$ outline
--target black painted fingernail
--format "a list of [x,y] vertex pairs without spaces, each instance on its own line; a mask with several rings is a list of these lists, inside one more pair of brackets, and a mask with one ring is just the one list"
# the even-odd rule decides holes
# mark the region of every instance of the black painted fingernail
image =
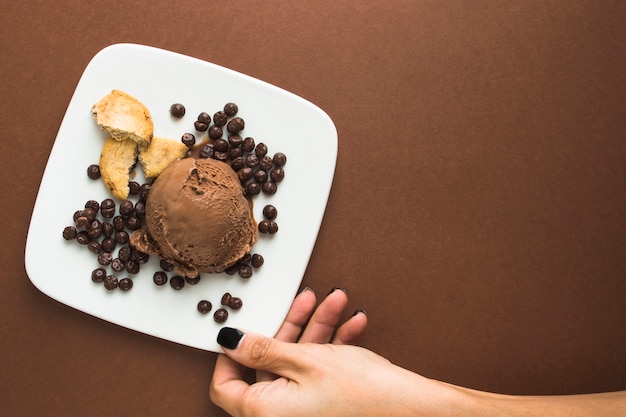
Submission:
[[353,314],[353,316],[355,316],[360,313],[365,314],[363,315],[367,315],[367,312],[363,309],[357,309]]
[[339,287],[334,287],[334,289],[333,287],[329,293],[328,293],[329,295],[333,293],[334,291],[339,290],[340,290],[347,294],[347,290],[345,288]]
[[241,339],[244,335],[244,333],[237,329],[229,327],[224,327],[220,329],[217,338],[217,343],[221,346],[228,349],[236,349]]

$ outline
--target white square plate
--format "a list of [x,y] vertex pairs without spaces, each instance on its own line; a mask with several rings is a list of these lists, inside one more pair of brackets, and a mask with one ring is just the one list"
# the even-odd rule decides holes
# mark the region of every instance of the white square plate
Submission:
[[[64,117],[46,167],[32,215],[25,251],[25,265],[29,278],[39,290],[62,303],[94,316],[149,335],[209,351],[222,351],[215,341],[221,326],[239,327],[271,336],[278,330],[301,283],[320,227],[334,174],[337,152],[337,131],[329,116],[310,102],[270,84],[210,63],[164,50],[133,44],[116,44],[103,49],[89,63],[80,80]],[[85,173],[89,165],[98,163],[105,134],[98,128],[90,112],[92,105],[114,89],[123,90],[143,102],[153,115],[155,135],[179,140],[184,132],[194,132],[193,123],[199,113],[205,111],[212,115],[228,102],[235,102],[246,125],[242,135],[251,136],[268,146],[270,155],[280,151],[287,155],[286,174],[274,196],[258,195],[254,201],[255,219],[262,219],[262,208],[270,203],[277,207],[279,230],[274,236],[262,235],[252,251],[263,255],[265,262],[249,280],[225,274],[203,274],[200,283],[175,291],[169,284],[159,287],[153,283],[152,274],[159,269],[157,257],[152,257],[133,278],[134,286],[130,291],[110,291],[90,280],[91,271],[99,266],[95,255],[75,241],[67,242],[61,237],[64,227],[72,224],[72,215],[91,199],[98,201],[111,197],[101,181],[90,180]],[[225,291],[243,299],[243,309],[231,313],[225,324],[217,324],[211,317]],[[178,120],[169,115],[170,105],[178,101],[186,106],[186,116]],[[199,314],[196,305],[202,298],[211,301],[214,310],[209,314]]]

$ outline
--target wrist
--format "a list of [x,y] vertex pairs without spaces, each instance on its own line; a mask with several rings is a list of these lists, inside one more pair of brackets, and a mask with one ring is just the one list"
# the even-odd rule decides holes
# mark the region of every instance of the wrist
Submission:
[[385,415],[389,417],[404,417],[408,415],[415,417],[425,416],[432,417],[462,417],[467,416],[475,417],[479,416],[484,417],[498,414],[492,412],[494,408],[490,398],[490,394],[480,392],[427,378],[415,373],[398,368],[402,378],[398,378],[399,384],[390,388],[391,395],[389,399],[393,401],[391,408],[383,407],[377,412],[383,412],[375,415]]

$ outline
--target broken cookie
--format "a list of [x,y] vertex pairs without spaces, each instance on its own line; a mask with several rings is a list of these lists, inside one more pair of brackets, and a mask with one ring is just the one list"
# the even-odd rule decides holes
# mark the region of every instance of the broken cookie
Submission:
[[154,127],[152,118],[150,113],[146,106],[134,97],[120,90],[113,90],[108,95],[104,97],[94,105],[91,110],[97,123],[101,128],[109,133],[114,140],[122,141],[130,139],[137,143],[141,147],[147,147],[152,140]]
[[145,177],[148,178],[156,178],[169,164],[178,159],[184,158],[189,149],[186,145],[178,141],[160,137],[154,136],[150,144],[147,148],[139,148],[139,160],[143,168]]
[[136,142],[129,139],[120,141],[110,137],[105,142],[102,148],[100,159],[100,170],[102,179],[106,186],[115,197],[121,200],[127,199],[130,191],[129,186],[131,171],[134,167],[136,163],[138,152],[138,146]]

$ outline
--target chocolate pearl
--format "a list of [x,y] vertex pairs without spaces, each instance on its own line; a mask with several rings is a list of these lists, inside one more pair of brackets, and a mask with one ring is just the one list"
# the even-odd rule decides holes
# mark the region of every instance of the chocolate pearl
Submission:
[[119,249],[118,253],[118,257],[121,261],[126,262],[130,259],[131,259],[131,256],[132,252],[130,246],[123,246]]
[[223,127],[227,123],[228,119],[228,115],[223,111],[217,111],[213,116],[213,121],[215,125],[219,127]]
[[111,209],[111,208],[115,209],[116,206],[114,201],[112,199],[108,198],[106,199],[104,199],[100,204],[100,209]]
[[278,209],[276,209],[273,205],[269,204],[264,207],[263,208],[263,217],[264,217],[269,220],[274,220],[278,215]]
[[273,169],[272,169],[270,173],[270,178],[275,182],[279,182],[283,180],[285,175],[284,171],[282,168],[278,167]]
[[206,144],[200,149],[199,156],[200,158],[205,159],[213,158],[214,156],[214,145],[212,144]]
[[116,243],[114,239],[110,237],[107,237],[102,240],[101,244],[104,251],[110,253],[115,249],[116,245]]
[[267,154],[268,150],[267,145],[261,142],[262,143],[257,144],[255,148],[255,151],[256,155],[260,158],[262,158]]
[[73,217],[72,218],[74,222],[74,225],[78,220],[78,219],[82,217],[85,218],[89,221],[89,218],[88,220],[85,209],[81,210],[78,210],[73,213]]
[[264,183],[268,179],[268,175],[266,171],[261,169],[258,169],[254,174],[254,178],[256,182],[260,183]]
[[200,313],[205,314],[209,313],[210,312],[212,308],[212,304],[207,300],[200,300],[197,305],[197,309]]
[[96,219],[97,214],[94,210],[90,208],[86,208],[86,209],[81,210],[79,214],[79,218],[86,218],[90,224],[94,219]]
[[126,227],[126,220],[121,216],[115,216],[112,221],[113,226],[115,231],[120,231],[125,229]]
[[173,271],[173,265],[165,260],[161,259],[159,264],[161,269],[167,272],[169,272]]
[[264,259],[262,255],[258,254],[253,254],[251,258],[251,266],[255,268],[260,268],[264,263]]
[[229,142],[231,146],[241,146],[244,140],[240,135],[229,135],[228,138],[228,142]]
[[95,200],[88,200],[85,204],[85,209],[92,209],[96,213],[99,211],[100,203]]
[[99,220],[94,220],[89,226],[87,230],[89,237],[93,240],[100,238],[102,235],[102,229],[101,224]]
[[102,235],[102,224],[100,220],[96,219],[91,222],[87,231],[91,239],[97,239],[101,237]]
[[117,276],[113,275],[107,275],[104,280],[104,286],[107,290],[111,291],[116,289],[119,285]]
[[222,137],[223,133],[223,131],[221,127],[215,125],[211,125],[208,131],[208,134],[209,138],[214,139],[214,140]]
[[228,156],[228,152],[219,151],[215,151],[214,159],[224,162],[227,161],[229,154]]
[[89,221],[90,223],[96,219],[97,213],[96,211],[91,208],[85,208],[85,209],[81,211],[81,216],[82,216],[86,217]]
[[98,283],[102,283],[104,280],[107,274],[106,275],[106,270],[103,268],[97,268],[92,271],[91,276],[92,281]]
[[91,252],[95,254],[99,254],[103,252],[103,251],[102,247],[100,243],[96,241],[92,241],[88,243],[87,246],[90,251]]
[[259,157],[254,154],[250,154],[245,157],[245,159],[246,165],[251,168],[256,168],[259,164]]
[[237,272],[238,268],[239,265],[236,262],[235,264],[230,266],[231,267],[226,268],[224,272],[228,275],[233,275]]
[[77,238],[78,233],[77,229],[73,226],[68,226],[64,228],[63,233],[63,238],[66,240],[73,240]]
[[146,201],[150,190],[152,186],[152,184],[150,183],[145,183],[141,185],[140,188],[139,196],[141,200]]
[[227,320],[228,316],[228,311],[223,308],[222,308],[215,310],[214,316],[214,320],[218,323],[223,323]]
[[246,253],[238,262],[240,264],[246,265],[250,263],[251,261],[251,255],[250,253]]
[[265,220],[261,220],[258,224],[258,231],[263,234],[264,234],[268,233],[269,229],[269,220],[263,219]]
[[126,262],[126,271],[131,274],[135,274],[139,273],[140,269],[140,265],[136,260],[130,259]]
[[185,285],[185,280],[182,276],[178,275],[174,275],[170,280],[170,286],[175,290],[181,290]]
[[101,173],[99,165],[93,164],[88,166],[87,171],[87,175],[90,179],[95,180],[100,178],[101,177]]
[[231,167],[232,167],[234,171],[238,171],[244,167],[245,165],[245,161],[243,157],[240,156],[233,159],[232,158]]
[[[137,220],[139,220],[139,217],[144,217],[146,214],[146,202],[141,200],[139,200],[135,205],[135,212],[136,216],[132,216],[127,219],[126,220],[126,227],[130,228],[131,220],[133,217]],[[141,227],[141,224],[138,225]],[[136,229],[132,229],[130,230],[134,230]]]
[[242,278],[247,279],[251,277],[252,275],[252,268],[248,265],[240,265],[238,271],[239,276]]
[[240,157],[242,157],[243,153],[241,146],[234,146],[236,147],[231,147],[228,151],[229,156],[231,160]]
[[75,224],[76,230],[79,232],[86,231],[88,228],[90,223],[87,217],[83,216],[76,218]]
[[238,176],[241,182],[243,183],[252,178],[254,174],[254,170],[252,168],[245,166],[245,167],[239,170],[238,172]]
[[225,105],[223,109],[224,111],[228,117],[234,117],[238,112],[238,106],[234,103],[230,102],[226,104]]
[[268,229],[268,233],[273,235],[273,234],[277,233],[278,229],[278,224],[274,221],[269,221]]
[[269,220],[272,220],[276,219],[278,213],[276,207],[270,204],[269,204],[264,207],[262,212],[264,217]]
[[266,155],[261,158],[259,165],[260,168],[267,171],[270,170],[273,164],[273,160],[270,156]]
[[114,232],[114,228],[112,224],[108,222],[102,222],[102,235],[106,237],[110,237],[113,233]]
[[138,195],[140,191],[140,185],[138,182],[134,181],[130,181],[129,184],[129,194],[132,195]]
[[181,137],[181,142],[185,145],[190,148],[196,143],[196,139],[194,135],[191,133],[184,133]]
[[286,163],[286,156],[284,153],[280,152],[279,152],[275,154],[273,158],[274,164],[275,166],[280,167],[284,166]]
[[101,202],[100,207],[100,212],[103,217],[108,218],[112,218],[115,214],[115,208],[116,210],[115,202],[111,199],[106,199]]
[[124,262],[118,258],[114,258],[111,262],[111,267],[113,271],[117,272],[121,272],[125,270],[125,262]]
[[[134,216],[130,216],[126,221],[126,227],[132,231],[138,230],[141,226],[141,221],[138,217]],[[136,203],[139,204],[139,203],[140,202]]]
[[115,233],[114,238],[115,241],[120,244],[125,244],[129,242],[129,236],[128,232],[122,230]]
[[195,285],[199,283],[201,278],[201,276],[199,275],[195,277],[191,277],[185,276],[184,278],[187,284],[191,285]]
[[167,274],[163,271],[158,271],[153,274],[153,281],[156,285],[161,286],[167,283],[168,279]]
[[236,134],[245,129],[245,122],[242,118],[238,117],[235,117],[229,121],[226,126],[227,127],[227,131],[231,134]]
[[276,193],[277,189],[277,187],[275,183],[270,181],[268,181],[262,184],[262,192],[267,195],[272,195]]
[[101,252],[98,256],[98,263],[103,266],[107,266],[111,264],[113,258],[110,252]]
[[181,118],[185,115],[186,111],[185,106],[180,103],[175,103],[170,106],[170,112],[171,116],[177,118]]
[[232,297],[228,305],[231,309],[236,310],[242,309],[241,308],[243,304],[242,299],[238,297]]
[[149,254],[145,253],[135,249],[134,253],[134,257],[136,261],[140,264],[144,264],[148,262],[149,258]]
[[261,187],[259,183],[255,182],[250,182],[252,183],[247,184],[245,188],[246,196],[253,196],[258,195],[261,191]]
[[121,278],[123,279],[119,280],[119,286],[120,290],[125,291],[129,291],[133,286],[133,281],[129,278]]
[[221,304],[225,306],[227,306],[230,302],[232,298],[232,296],[229,292],[225,292],[221,298]]
[[243,140],[242,144],[242,148],[244,152],[251,152],[254,150],[255,146],[255,140],[251,137],[247,137]]
[[91,240],[87,232],[85,231],[81,232],[79,232],[76,237],[77,242],[82,245],[87,245],[89,244]]
[[213,145],[215,150],[221,152],[227,152],[229,149],[229,145],[227,141],[223,139],[219,138],[215,140]]
[[205,123],[199,122],[201,121],[195,121],[194,123],[194,127],[197,131],[202,132],[203,132],[207,130],[209,125]]
[[208,113],[204,112],[202,112],[198,115],[197,120],[198,121],[202,123],[209,124],[211,123],[211,117]]

